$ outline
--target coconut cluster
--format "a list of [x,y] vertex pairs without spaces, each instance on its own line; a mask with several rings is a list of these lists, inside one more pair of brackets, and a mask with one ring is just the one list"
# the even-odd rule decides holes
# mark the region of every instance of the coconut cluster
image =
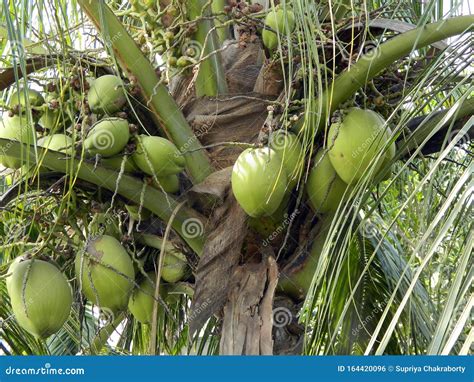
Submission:
[[[105,167],[146,177],[149,184],[165,192],[175,193],[180,190],[179,173],[184,170],[185,158],[173,143],[162,137],[141,134],[126,118],[127,94],[128,85],[119,76],[105,75],[94,79],[88,79],[76,87],[82,101],[72,96],[60,96],[56,86],[48,85],[45,95],[33,89],[25,88],[11,94],[8,110],[0,121],[0,137],[68,156],[82,156],[85,152],[86,160],[97,161]],[[77,252],[75,259],[75,284],[89,302],[114,315],[127,309],[142,323],[150,322],[137,312],[135,301],[142,293],[142,276],[144,264],[136,265],[121,240],[123,236],[119,224],[106,214],[94,211],[88,227],[90,235],[83,249]],[[46,338],[59,330],[68,318],[71,310],[73,295],[67,278],[51,261],[18,258],[12,262],[7,280],[8,291],[16,321],[24,329],[39,338]],[[164,283],[176,283],[189,276],[186,256],[174,249],[168,249],[163,260],[161,276]],[[8,155],[8,150],[1,150],[0,163],[4,166],[27,175],[33,173],[25,167],[26,158],[19,159]],[[144,220],[147,211],[133,205],[125,205],[130,220]],[[49,170],[41,166],[40,173]],[[81,122],[75,125],[71,121]]]
[[[305,186],[307,199],[311,207],[318,213],[323,214],[336,211],[342,202],[347,201],[354,186],[359,183],[369,184],[374,177],[380,173],[389,174],[388,168],[395,155],[395,143],[390,141],[391,131],[386,122],[380,115],[370,110],[351,108],[345,112],[340,121],[331,125],[325,147],[316,150]],[[301,177],[306,159],[304,148],[296,135],[282,129],[270,135],[267,147],[245,150],[238,158],[232,170],[232,189],[235,197],[248,216],[259,220],[259,224],[251,220],[250,225],[259,232],[267,234],[273,225],[268,217],[282,216],[288,201],[288,195],[297,184]]]

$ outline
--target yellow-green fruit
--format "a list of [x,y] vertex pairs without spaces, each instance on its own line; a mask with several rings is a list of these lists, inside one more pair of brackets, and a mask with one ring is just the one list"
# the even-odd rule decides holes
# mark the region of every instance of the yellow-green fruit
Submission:
[[384,130],[384,122],[381,116],[370,110],[365,110],[357,108],[351,108],[341,122],[332,124],[329,130],[327,145],[330,149],[329,154],[330,161],[340,178],[348,184],[355,184],[360,180],[371,166],[375,166],[374,173],[380,168],[381,161],[375,164],[371,163],[378,154],[385,143],[386,136]]
[[[25,144],[33,144],[36,133],[33,126],[24,118],[17,116],[10,117],[5,114],[3,120],[0,120],[0,138],[12,140],[21,142]],[[9,145],[3,145],[0,149],[0,164],[8,168],[15,169],[20,168],[22,164],[21,160],[8,155]],[[23,150],[25,157],[26,159],[26,150]]]
[[278,131],[270,135],[269,142],[269,147],[273,149],[280,157],[285,168],[288,179],[288,187],[291,189],[297,184],[299,175],[302,171],[304,164],[304,150],[302,145],[296,135],[279,129]]
[[[69,117],[67,114],[65,109],[60,108],[54,109],[47,107],[39,120],[39,124],[44,128],[53,132],[58,131],[61,127],[61,131],[64,131],[67,126],[66,126],[70,121]],[[51,101],[56,99],[51,97]]]
[[20,111],[25,111],[27,106],[31,107],[35,107],[43,105],[45,101],[41,93],[33,89],[26,89],[24,88],[12,94],[8,105],[12,108],[16,108],[14,107],[20,106],[22,110]]
[[184,157],[173,143],[166,139],[161,137],[153,136],[139,135],[137,141],[137,149],[133,155],[133,159],[140,170],[149,175],[155,175],[160,178],[179,173],[184,169],[185,163]]
[[284,197],[287,184],[287,178],[286,171],[279,156],[273,149],[267,148],[261,148],[257,149],[248,149],[241,153],[233,167],[231,180],[233,193],[240,205],[248,215],[255,217],[268,216],[273,214],[277,209],[281,203]]
[[162,266],[161,274],[161,278],[165,281],[169,283],[174,283],[179,281],[185,278],[188,274],[188,267],[185,255],[175,250],[166,251],[164,260]]
[[54,134],[43,137],[38,140],[38,146],[46,148],[53,151],[57,151],[69,154],[72,154],[74,151],[73,142],[72,138],[64,134]]
[[35,336],[41,338],[46,338],[60,329],[69,316],[72,303],[72,294],[71,289],[65,276],[53,265],[47,262],[39,260],[20,260],[12,263],[9,270],[9,275],[7,278],[7,288],[10,298],[13,312],[17,321],[20,326]]
[[[114,157],[106,158],[102,158],[100,162],[100,164],[104,166],[105,167],[119,171],[121,168],[124,156],[116,156]],[[139,170],[135,164],[131,156],[127,156],[125,160],[124,167],[124,172],[127,173],[135,173],[139,171]]]
[[159,183],[157,183],[154,179],[153,182],[153,186],[159,190],[163,190],[168,193],[176,193],[179,191],[180,187],[179,182],[179,178],[177,174],[173,175],[171,175],[164,177],[157,178]]
[[87,299],[103,308],[107,308],[115,312],[119,311],[127,306],[129,296],[133,286],[134,272],[133,264],[127,252],[117,239],[111,236],[105,235],[89,239],[86,245],[85,252],[81,252],[76,255],[75,264],[75,268],[76,276],[80,282],[81,289]]
[[[148,273],[148,277],[143,280],[139,285],[139,287],[134,289],[130,297],[128,304],[128,308],[136,320],[143,324],[147,324],[151,322],[152,318],[154,302],[155,285],[154,282],[156,279],[156,275],[153,273]],[[161,293],[162,286],[160,286],[160,291]],[[159,309],[159,311],[163,309]]]
[[88,93],[88,103],[90,108],[94,113],[101,114],[112,114],[119,111],[126,103],[125,91],[123,87],[123,83],[120,77],[113,75],[104,75],[93,81]]
[[98,154],[105,157],[110,157],[119,154],[125,147],[129,141],[130,135],[128,121],[121,118],[107,118],[101,120],[95,124],[89,132],[84,142],[84,146],[88,153],[94,155]]
[[310,172],[306,186],[306,192],[308,196],[308,199],[313,209],[320,213],[326,213],[330,211],[335,211],[338,207],[348,186],[347,184],[340,179],[333,167],[325,150],[321,149],[317,153],[314,160],[314,165]]
[[265,19],[265,25],[271,28],[273,30],[264,29],[262,32],[262,36],[263,42],[266,48],[270,50],[274,50],[278,45],[278,36],[274,31],[278,32],[280,36],[280,39],[283,39],[286,34],[294,31],[296,24],[294,14],[291,10],[287,9],[285,10],[281,7],[276,7],[271,9]]

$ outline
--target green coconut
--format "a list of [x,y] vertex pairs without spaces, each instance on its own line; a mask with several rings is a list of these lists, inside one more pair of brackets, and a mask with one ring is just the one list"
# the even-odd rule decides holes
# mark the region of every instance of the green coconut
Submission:
[[8,106],[13,109],[19,106],[22,109],[19,111],[23,112],[26,111],[26,107],[37,107],[43,105],[45,101],[42,95],[39,91],[32,89],[26,88],[22,88],[12,94],[9,101]]
[[158,183],[154,180],[153,181],[153,186],[158,189],[160,190],[164,190],[165,192],[173,194],[178,192],[180,188],[179,180],[179,176],[176,174],[172,175],[158,178],[157,177]]
[[274,30],[280,34],[280,38],[282,38],[288,33],[292,33],[296,25],[294,13],[288,8],[286,10],[281,7],[276,7],[271,9],[267,15],[265,19],[265,25],[273,30],[264,29],[262,32],[262,36],[263,42],[266,48],[271,51],[278,47],[278,37]]
[[348,186],[345,182],[340,179],[330,162],[328,154],[322,149],[317,152],[314,161],[314,166],[310,171],[306,187],[306,191],[310,204],[315,211],[321,213],[326,213],[330,211],[335,211],[338,207]]
[[[335,123],[331,125],[328,136],[329,158],[334,168],[341,179],[348,184],[355,184],[361,179],[372,164],[371,163],[379,153],[385,143],[384,123],[382,117],[370,110],[365,110],[357,108],[351,108],[341,122]],[[380,168],[381,160],[375,165],[374,174]]]
[[253,217],[269,216],[273,214],[280,205],[284,197],[287,186],[287,178],[286,171],[278,154],[272,148],[259,148],[257,149],[248,149],[241,153],[238,158],[233,167],[231,180],[233,193],[238,202],[247,214]]
[[[54,132],[58,130],[64,130],[70,122],[70,118],[67,114],[65,109],[57,108],[53,108],[47,107],[39,120],[39,124],[45,129],[51,131],[49,132]],[[47,97],[47,101],[52,101],[57,99],[51,96]]]
[[177,174],[183,170],[185,165],[185,161],[184,157],[173,143],[166,139],[161,137],[153,136],[139,135],[137,141],[137,149],[133,155],[133,159],[140,170],[149,175],[154,175],[160,178]]
[[286,232],[286,227],[287,229],[291,218],[288,214],[288,208],[289,202],[291,195],[290,193],[286,193],[280,205],[274,213],[269,216],[262,216],[257,218],[249,217],[248,222],[249,227],[260,234],[262,238],[267,240],[268,243],[272,241],[283,232]]
[[[25,144],[33,144],[36,133],[33,126],[24,118],[17,116],[10,117],[5,114],[3,120],[0,120],[0,138],[13,140],[21,142]],[[0,164],[8,168],[15,169],[21,168],[22,160],[9,156],[8,155],[8,146],[6,145],[0,149]]]
[[94,81],[92,83],[88,93],[88,103],[91,110],[97,114],[112,114],[117,112],[126,104],[126,97],[121,78],[114,75],[105,75],[98,78]]
[[129,124],[127,120],[120,118],[106,118],[99,121],[92,127],[84,141],[84,146],[88,153],[94,155],[98,154],[105,157],[110,157],[119,154],[126,146],[130,138]]
[[15,318],[20,326],[33,335],[40,338],[46,338],[55,333],[61,328],[69,316],[72,304],[72,291],[65,276],[53,264],[40,260],[21,260],[12,263],[7,280],[7,288]]
[[280,157],[285,168],[288,179],[288,186],[291,190],[296,185],[304,164],[304,148],[295,134],[287,132],[283,130],[279,130],[269,136],[269,147],[273,149]]
[[[113,156],[115,157],[106,158],[102,158],[100,162],[102,166],[119,171],[121,168],[124,156]],[[139,171],[139,170],[135,164],[131,156],[127,156],[125,160],[124,167],[124,172],[127,173],[135,173]]]
[[161,273],[161,278],[165,281],[169,283],[175,283],[186,278],[189,273],[189,269],[187,263],[185,255],[175,250],[166,251],[162,266]]
[[129,296],[133,286],[134,272],[133,263],[127,252],[117,239],[111,236],[105,235],[89,239],[84,250],[76,255],[75,264],[75,271],[82,291],[88,300],[103,308],[107,308],[115,312],[119,311],[127,306]]
[[[146,278],[139,284],[139,287],[134,289],[130,297],[128,304],[128,308],[136,320],[143,324],[149,324],[152,320],[154,302],[155,284],[151,280],[156,280],[156,275],[153,273],[148,273]],[[162,294],[161,291],[162,287],[160,285],[160,295]]]
[[72,138],[64,134],[51,134],[53,135],[44,136],[38,140],[38,146],[46,148],[53,151],[58,151],[63,153],[72,154],[74,151],[73,142]]

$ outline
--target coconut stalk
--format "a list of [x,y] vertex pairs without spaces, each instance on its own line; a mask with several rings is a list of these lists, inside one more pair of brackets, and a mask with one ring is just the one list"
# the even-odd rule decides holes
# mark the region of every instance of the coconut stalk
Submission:
[[106,45],[112,48],[115,57],[122,68],[130,78],[135,78],[156,120],[165,134],[184,154],[186,161],[186,168],[193,182],[200,183],[213,171],[206,152],[202,147],[175,101],[170,95],[166,86],[161,83],[159,78],[150,62],[142,53],[140,49],[119,20],[108,6],[103,1],[79,0],[78,3],[96,27],[103,35]]
[[[0,150],[17,159],[25,158],[29,153],[29,163],[34,164],[41,157],[41,165],[51,170],[67,174],[74,174],[77,178],[104,188],[116,193],[133,202],[149,210],[163,221],[168,222],[178,204],[173,197],[151,186],[147,185],[141,180],[130,175],[122,174],[119,181],[119,172],[89,163],[81,162],[77,159],[73,160],[64,154],[37,147],[38,157],[35,156],[35,148],[7,139],[0,139]],[[198,255],[202,253],[204,241],[204,235],[193,238],[185,232],[187,219],[199,219],[197,212],[183,205],[176,214],[171,226]]]
[[[216,27],[216,31],[219,38],[219,42],[222,44],[225,40],[229,38],[229,30],[228,26],[226,27],[221,27],[223,23],[216,18],[214,22],[214,23]],[[213,15],[214,14],[224,13],[224,7],[226,4],[226,0],[213,0],[211,6]]]
[[204,16],[210,16],[211,12],[210,6],[211,2],[207,0],[191,0],[186,3],[188,13],[190,20],[197,20],[197,30],[194,36],[202,51],[200,56],[206,58],[200,62],[198,74],[195,83],[196,97],[208,96],[213,97],[227,93],[227,86],[225,74],[221,60],[220,55],[217,51],[220,47],[219,40],[214,24],[213,20],[209,19],[203,20],[199,20]]
[[345,101],[352,97],[357,91],[382,71],[398,60],[406,56],[416,50],[442,40],[462,33],[473,29],[474,21],[474,16],[459,16],[422,26],[403,33],[395,37],[380,45],[361,57],[355,64],[351,66],[338,76],[323,94],[320,99],[319,107],[320,117],[316,127],[319,129],[325,125],[328,117]]

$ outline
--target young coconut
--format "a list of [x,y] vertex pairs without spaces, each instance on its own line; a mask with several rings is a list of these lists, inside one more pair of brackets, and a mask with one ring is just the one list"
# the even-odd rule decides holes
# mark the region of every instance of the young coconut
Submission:
[[[364,175],[374,159],[379,153],[384,144],[384,140],[386,137],[384,130],[384,122],[381,116],[370,110],[365,110],[357,108],[351,108],[343,118],[342,122],[332,124],[329,130],[328,138],[329,156],[330,161],[340,178],[347,184],[356,184]],[[381,160],[375,165],[374,174],[380,168]]]
[[[15,116],[10,117],[5,114],[3,120],[0,120],[0,138],[8,139],[20,142],[26,144],[33,144],[35,139],[36,133],[33,126],[24,118],[15,115]],[[8,147],[0,148],[0,164],[8,168],[15,169],[21,168],[22,160],[9,156],[8,155]]]
[[36,90],[27,88],[22,88],[12,94],[9,101],[8,106],[13,109],[20,108],[19,112],[24,113],[27,107],[38,107],[44,104],[45,100],[40,92]]
[[188,267],[185,255],[175,250],[169,250],[165,252],[165,256],[163,262],[161,273],[161,278],[165,281],[169,283],[175,283],[179,281],[184,279],[188,274]]
[[19,325],[30,333],[39,338],[46,338],[55,333],[61,328],[69,316],[72,304],[72,292],[66,277],[53,265],[45,261],[33,259],[29,260],[21,259],[13,262],[9,269],[9,275],[7,279],[7,290],[10,297],[13,312]]
[[252,217],[268,216],[273,214],[280,205],[284,197],[287,184],[287,178],[286,171],[278,154],[272,148],[259,148],[257,149],[248,149],[242,152],[239,156],[233,167],[231,180],[233,193],[238,202],[245,212]]
[[133,159],[137,166],[146,174],[160,178],[177,174],[183,170],[185,165],[185,161],[184,157],[174,144],[165,138],[155,136],[139,135],[137,138],[137,149],[133,155]]
[[120,118],[106,118],[99,121],[92,127],[84,141],[84,148],[92,155],[96,155],[98,154],[105,157],[110,157],[119,154],[126,146],[130,138],[129,124],[127,120]]
[[126,98],[123,83],[120,77],[113,75],[105,75],[98,78],[94,81],[92,83],[88,93],[88,103],[91,110],[97,114],[112,114],[117,112],[126,104]]
[[127,306],[129,295],[133,287],[134,271],[133,264],[127,252],[117,239],[111,236],[105,235],[89,239],[84,250],[76,255],[75,264],[75,271],[82,291],[87,298],[93,303],[101,307],[110,309],[114,312],[120,311]]
[[70,124],[70,119],[65,110],[61,108],[51,108],[49,102],[58,102],[56,98],[50,95],[50,96],[46,98],[47,103],[48,107],[47,107],[39,120],[39,124],[45,129],[49,130],[50,133],[57,131],[61,127],[65,128],[69,122]]
[[288,179],[288,188],[293,189],[296,185],[304,164],[304,150],[302,145],[296,135],[283,130],[279,130],[270,135],[269,140],[269,147],[273,149],[279,156],[285,168]]
[[128,304],[128,308],[136,320],[143,324],[147,324],[151,322],[152,318],[154,302],[155,285],[156,275],[153,273],[148,273],[146,278],[139,284],[138,288],[134,289],[130,297]]
[[265,25],[273,30],[265,29],[262,32],[262,39],[265,46],[269,51],[272,51],[278,47],[278,37],[276,33],[277,31],[281,38],[288,33],[292,33],[296,25],[294,13],[288,8],[286,10],[279,6],[276,7],[271,9],[267,15],[265,19]]
[[165,192],[173,194],[178,192],[180,188],[179,179],[178,174],[173,174],[175,175],[171,175],[164,177],[157,178],[158,182],[158,184],[154,179],[152,183],[154,185],[152,186],[160,190],[164,190]]
[[329,156],[324,149],[320,149],[317,153],[314,160],[314,166],[310,171],[306,187],[306,191],[310,204],[315,211],[321,213],[326,213],[337,209],[342,199],[347,188],[347,184],[340,179],[333,167],[329,159]]
[[45,136],[39,139],[37,144],[41,147],[47,148],[49,150],[56,151],[68,154],[74,153],[73,141],[72,138],[64,134],[53,134],[51,135]]

